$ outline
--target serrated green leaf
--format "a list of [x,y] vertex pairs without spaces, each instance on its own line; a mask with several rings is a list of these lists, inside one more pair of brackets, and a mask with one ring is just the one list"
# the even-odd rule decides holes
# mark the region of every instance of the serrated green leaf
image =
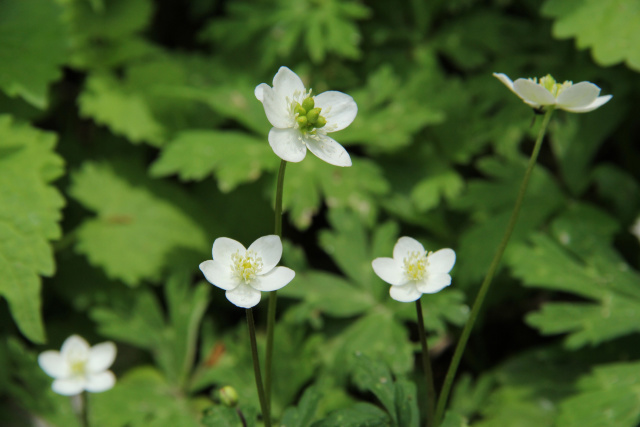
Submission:
[[153,192],[163,187],[145,180],[130,182],[118,171],[105,163],[85,163],[83,167],[73,175],[71,191],[72,196],[88,208],[97,213],[97,217],[85,221],[77,231],[78,239],[76,250],[86,255],[92,264],[102,267],[109,277],[120,279],[132,286],[136,285],[143,279],[157,280],[161,274],[168,256],[175,250],[191,249],[203,253],[207,252],[209,244],[204,231],[194,220],[178,207]]
[[580,379],[578,385],[581,390],[578,394],[567,399],[560,405],[560,413],[556,427],[598,427],[602,426],[633,427],[637,426],[640,421],[640,363],[634,363],[621,363],[597,366],[592,373]]
[[150,171],[153,176],[166,176],[176,172],[182,180],[201,180],[212,174],[217,178],[219,189],[224,192],[229,192],[242,183],[253,181],[259,178],[264,171],[274,171],[278,168],[279,160],[270,147],[267,141],[242,132],[232,131],[201,131],[191,130],[179,133],[163,150],[158,160],[153,163]]
[[346,208],[354,212],[367,224],[372,224],[378,211],[377,197],[387,192],[389,187],[380,170],[376,164],[368,160],[352,159],[354,166],[347,168],[337,168],[318,159],[309,152],[303,162],[287,165],[284,188],[283,209],[289,210],[294,224],[301,229],[309,227],[323,200],[331,208]]
[[90,394],[89,407],[90,424],[117,427],[147,427],[152,425],[167,426],[196,427],[201,426],[198,421],[201,416],[196,409],[191,407],[188,401],[183,397],[177,396],[172,386],[168,384],[160,373],[152,367],[141,366],[133,369],[117,380],[115,387],[107,392]]
[[371,404],[362,402],[359,402],[348,408],[341,409],[334,412],[324,419],[313,423],[311,427],[333,427],[337,426],[346,427],[390,427],[393,425],[388,415],[381,409]]
[[47,96],[48,86],[61,76],[61,67],[67,57],[67,39],[61,17],[61,11],[56,2],[47,0],[24,0],[22,1],[5,1],[0,4],[0,88],[11,97],[19,96],[40,109],[46,108],[48,103]]
[[448,169],[441,173],[437,173],[424,179],[415,185],[411,193],[411,197],[419,211],[424,212],[438,206],[441,198],[453,199],[458,196],[464,187],[464,183],[461,176],[452,169]]
[[624,61],[628,67],[640,72],[640,53],[637,48],[640,43],[640,4],[634,0],[615,0],[604,2],[597,0],[547,0],[542,7],[542,14],[556,19],[553,28],[554,37],[561,38],[576,37],[576,46],[580,49],[590,48],[593,57],[598,64],[605,66],[610,66]]
[[398,415],[396,411],[396,403],[395,399],[396,395],[395,383],[391,373],[385,363],[370,358],[362,354],[356,354],[355,368],[353,374],[353,382],[362,390],[372,392],[382,404],[391,418],[394,425],[398,425]]
[[49,241],[60,237],[61,231],[58,224],[64,202],[60,194],[50,183],[63,173],[63,161],[53,151],[57,138],[52,134],[39,131],[27,125],[15,123],[10,116],[0,116],[0,211],[0,273],[3,278],[0,287],[0,293],[7,301],[13,318],[21,332],[29,339],[35,342],[43,342],[45,338],[40,309],[41,302],[40,293],[41,284],[40,276],[52,276],[56,267]]
[[165,131],[162,124],[156,120],[146,101],[141,95],[124,90],[116,79],[106,74],[93,74],[87,80],[85,87],[78,100],[80,115],[86,118],[91,118],[99,124],[107,126],[114,134],[124,136],[134,143],[146,142],[156,146],[163,144]]
[[281,427],[305,427],[310,425],[315,415],[318,404],[322,396],[320,392],[312,386],[305,390],[297,407],[288,408],[283,415],[282,419],[280,422]]

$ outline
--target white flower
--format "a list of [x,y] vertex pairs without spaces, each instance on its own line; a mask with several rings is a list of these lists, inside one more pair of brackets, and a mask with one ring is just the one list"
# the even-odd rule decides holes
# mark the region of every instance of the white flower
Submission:
[[115,383],[115,375],[107,369],[112,365],[116,356],[116,345],[112,342],[106,342],[90,347],[86,340],[77,335],[72,335],[64,341],[60,351],[49,350],[39,354],[38,363],[45,373],[55,379],[52,385],[53,391],[59,394],[69,396],[77,395],[85,390],[91,392],[101,392],[111,389]]
[[449,272],[455,263],[456,257],[455,252],[451,249],[442,249],[436,252],[426,252],[422,244],[410,237],[401,237],[393,248],[393,258],[377,258],[371,263],[376,274],[383,280],[391,285],[390,294],[393,299],[402,302],[410,302],[419,299],[423,293],[436,293],[451,284],[451,278]]
[[520,78],[513,82],[505,74],[499,73],[492,73],[496,77],[527,104],[536,109],[552,106],[557,109],[565,110],[570,112],[579,113],[589,112],[598,108],[610,100],[613,95],[599,96],[601,89],[593,83],[587,82],[582,82],[574,84],[568,80],[561,84],[556,82],[554,78],[548,75],[539,79],[526,79]]
[[268,135],[269,142],[276,155],[288,162],[299,162],[304,159],[307,149],[322,160],[335,166],[351,166],[351,160],[346,150],[337,142],[325,134],[344,129],[352,123],[357,113],[357,105],[351,96],[337,91],[328,91],[316,96],[311,96],[311,90],[307,91],[301,79],[287,67],[281,67],[273,79],[273,88],[264,82],[255,88],[255,97],[262,102],[268,119],[273,126]]
[[212,249],[213,260],[204,261],[199,266],[207,281],[220,288],[226,290],[226,296],[229,301],[239,307],[250,308],[258,304],[261,298],[261,291],[272,291],[280,289],[289,283],[295,277],[295,272],[287,267],[276,267],[282,255],[283,248],[280,238],[275,235],[268,235],[258,239],[247,249],[240,243],[232,239],[222,237],[215,240]]

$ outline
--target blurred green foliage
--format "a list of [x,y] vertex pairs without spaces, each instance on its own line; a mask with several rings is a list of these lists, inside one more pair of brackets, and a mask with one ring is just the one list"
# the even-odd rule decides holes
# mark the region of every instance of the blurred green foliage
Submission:
[[[296,279],[281,291],[274,363],[273,415],[285,426],[423,426],[424,391],[413,306],[390,300],[387,286],[371,271],[371,259],[390,255],[398,236],[412,235],[432,250],[451,246],[458,254],[451,287],[422,299],[437,384],[441,383],[459,333],[508,219],[539,123],[533,113],[490,74],[501,71],[514,78],[552,74],[559,80],[592,81],[615,98],[597,111],[583,115],[555,113],[512,240],[466,352],[444,426],[636,426],[640,422],[637,336],[640,310],[640,242],[627,231],[640,213],[640,151],[635,106],[640,93],[640,8],[636,1],[500,0],[409,1],[305,0],[194,0],[7,0],[0,2],[0,297],[0,418],[10,426],[32,425],[35,419],[56,427],[78,425],[66,398],[54,394],[35,357],[45,349],[57,349],[66,337],[77,332],[93,343],[111,339],[118,344],[115,388],[90,398],[91,422],[97,426],[242,426],[261,426],[243,311],[229,304],[221,290],[203,282],[197,263],[209,259],[212,240],[225,235],[246,244],[273,231],[273,202],[278,161],[266,141],[270,126],[252,90],[286,64],[316,93],[337,89],[353,96],[360,110],[354,124],[334,136],[351,152],[352,168],[335,168],[309,154],[303,162],[287,166],[284,190],[284,264],[296,270]],[[228,384],[240,393],[238,408],[223,407],[215,392]],[[264,349],[264,301],[258,308],[259,346]]]

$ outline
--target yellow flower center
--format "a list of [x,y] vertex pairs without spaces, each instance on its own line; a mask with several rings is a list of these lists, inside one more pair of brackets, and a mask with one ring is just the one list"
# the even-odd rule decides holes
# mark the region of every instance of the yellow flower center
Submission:
[[573,84],[571,81],[566,81],[563,83],[557,83],[555,79],[549,74],[539,79],[533,78],[534,83],[539,84],[548,90],[553,96],[557,98],[560,94],[560,93]]
[[316,109],[314,99],[311,95],[311,91],[309,91],[309,95],[303,100],[302,104],[296,102],[292,103],[292,107],[296,122],[298,127],[303,134],[315,134],[316,129],[324,127],[327,123],[326,118],[320,115],[321,111],[321,107]]
[[243,281],[247,284],[250,283],[263,268],[263,263],[261,257],[258,257],[255,252],[248,250],[242,255],[238,252],[232,255],[232,265],[231,267],[233,276]]
[[85,370],[86,361],[82,360],[73,360],[75,361],[71,361],[70,366],[72,375],[76,376],[77,375],[81,376],[85,374],[86,368]]
[[407,277],[411,280],[416,281],[423,280],[427,274],[427,268],[429,263],[427,258],[428,254],[423,252],[413,251],[404,258],[403,263],[404,271]]

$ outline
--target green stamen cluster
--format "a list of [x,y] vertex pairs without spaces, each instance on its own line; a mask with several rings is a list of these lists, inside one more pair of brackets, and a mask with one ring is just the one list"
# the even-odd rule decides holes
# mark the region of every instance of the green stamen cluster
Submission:
[[[539,79],[539,84],[548,90],[554,97],[558,97],[562,91],[574,84],[570,81],[566,81],[561,84],[556,82],[556,80],[549,74]],[[538,83],[537,79],[535,78],[532,80],[536,83]]]
[[321,111],[321,108],[315,108],[315,104],[313,98],[310,96],[303,100],[302,104],[296,102],[294,108],[295,119],[299,127],[300,131],[304,134],[309,133],[314,134],[316,128],[321,128],[327,124],[326,119],[320,115]]

